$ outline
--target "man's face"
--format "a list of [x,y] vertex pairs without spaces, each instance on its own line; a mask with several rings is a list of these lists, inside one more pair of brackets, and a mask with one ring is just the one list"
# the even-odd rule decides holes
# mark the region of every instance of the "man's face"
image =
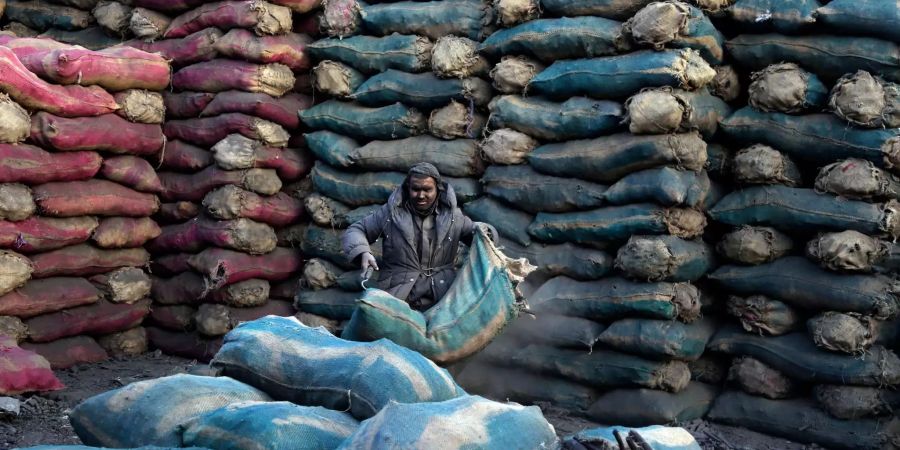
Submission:
[[436,200],[438,192],[435,179],[427,176],[412,176],[409,181],[408,186],[409,191],[408,194],[414,208],[418,211],[428,211]]

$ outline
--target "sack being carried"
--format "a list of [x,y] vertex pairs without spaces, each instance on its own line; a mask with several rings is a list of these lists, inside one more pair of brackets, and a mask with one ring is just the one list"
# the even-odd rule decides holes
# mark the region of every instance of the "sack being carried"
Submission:
[[504,256],[486,236],[486,231],[479,226],[466,261],[445,296],[430,309],[423,313],[412,310],[406,302],[378,289],[366,289],[341,337],[348,340],[366,341],[387,338],[398,344],[419,352],[439,364],[448,364],[466,357],[484,348],[517,314],[525,305],[517,299],[516,285],[536,268],[523,259],[515,260]]

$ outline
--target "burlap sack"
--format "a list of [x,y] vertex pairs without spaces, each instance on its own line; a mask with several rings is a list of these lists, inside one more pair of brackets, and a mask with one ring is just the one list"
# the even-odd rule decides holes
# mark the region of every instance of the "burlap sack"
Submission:
[[782,184],[787,186],[796,187],[801,185],[802,181],[798,167],[788,156],[766,145],[757,144],[750,147],[740,150],[735,154],[733,162],[733,172],[735,180],[744,184]]

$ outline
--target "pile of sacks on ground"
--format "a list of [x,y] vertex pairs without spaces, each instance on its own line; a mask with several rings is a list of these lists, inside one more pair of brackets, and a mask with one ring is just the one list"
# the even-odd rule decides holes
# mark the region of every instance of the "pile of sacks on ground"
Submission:
[[[497,402],[468,394],[454,382],[449,373],[421,355],[386,340],[369,343],[350,342],[335,337],[323,328],[310,328],[294,318],[268,317],[242,324],[229,333],[211,365],[221,376],[178,375],[139,382],[89,398],[74,408],[69,415],[72,426],[84,444],[103,448],[131,448],[151,445],[168,448],[301,449],[487,448],[552,449],[618,448],[614,432],[633,440],[626,428],[588,430],[561,440],[536,406]],[[651,447],[699,450],[699,446],[685,430],[656,427],[637,430]]]
[[[0,245],[2,257],[0,291],[0,333],[8,338],[3,348],[21,347],[42,356],[54,369],[103,360],[110,356],[135,355],[147,350],[147,337],[140,325],[149,311],[150,278],[146,271],[151,256],[142,246],[161,232],[152,215],[157,212],[162,187],[151,164],[166,145],[162,127],[162,96],[158,93],[169,85],[171,65],[162,57],[127,47],[97,52],[44,39],[20,38],[0,34],[0,65],[3,75],[0,85]],[[31,365],[4,364],[3,379],[13,383],[0,388],[4,393],[43,389],[30,385],[43,377],[28,378]]]
[[[306,143],[318,159],[311,178],[318,195],[307,197],[307,209],[316,225],[306,230],[305,253],[319,258],[307,266],[297,308],[339,322],[352,317],[360,276],[341,256],[337,243],[340,230],[373,210],[403,180],[403,170],[418,160],[432,161],[448,176],[467,215],[498,227],[507,255],[528,257],[539,269],[528,299],[537,320],[525,316],[462,370],[461,384],[483,395],[559,405],[604,422],[637,425],[686,421],[709,414],[712,418],[803,441],[841,447],[877,448],[895,433],[883,416],[897,400],[886,387],[896,384],[896,321],[897,300],[891,279],[883,275],[841,275],[839,271],[891,271],[893,244],[871,238],[895,236],[894,180],[887,170],[896,165],[893,114],[897,76],[896,5],[879,2],[775,2],[760,0],[681,2],[472,1],[458,0],[367,4],[338,0],[325,2],[322,25],[333,37],[312,43],[314,88],[333,97],[300,115],[310,129]],[[723,384],[757,393],[747,379],[767,365],[764,380],[776,379],[772,367],[793,379],[792,400],[779,402],[730,392],[718,397]],[[734,315],[746,322],[776,320],[795,342],[784,343],[734,330]],[[852,415],[831,406],[859,389],[863,384],[867,400]],[[840,436],[857,425],[869,431],[865,440]],[[863,24],[880,17],[891,17],[870,28]],[[481,176],[478,187],[464,181]]]

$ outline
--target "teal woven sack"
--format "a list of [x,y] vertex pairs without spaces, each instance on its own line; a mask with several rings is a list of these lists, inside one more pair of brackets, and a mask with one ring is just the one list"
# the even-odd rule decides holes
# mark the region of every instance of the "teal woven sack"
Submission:
[[472,247],[464,264],[458,271],[451,287],[439,302],[423,313],[412,310],[407,303],[377,289],[367,289],[360,300],[356,310],[341,336],[345,339],[366,341],[385,338],[419,352],[435,362],[446,364],[462,359],[482,349],[499,334],[509,321],[515,318],[522,306],[515,292],[516,284],[534,269],[526,261],[509,259],[500,252],[488,238],[484,229],[478,228]]

